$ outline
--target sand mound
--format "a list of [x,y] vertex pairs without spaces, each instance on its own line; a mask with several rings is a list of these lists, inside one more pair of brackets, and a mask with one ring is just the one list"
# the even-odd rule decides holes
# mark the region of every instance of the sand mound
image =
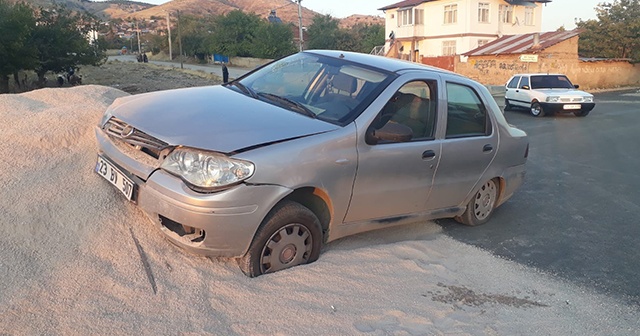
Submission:
[[168,243],[137,208],[123,199],[117,190],[93,173],[96,148],[93,129],[112,100],[127,93],[102,86],[82,86],[68,89],[45,89],[18,95],[0,95],[0,199],[0,331],[12,334],[175,334],[182,333],[228,335],[318,334],[343,335],[366,333],[378,335],[461,334],[556,334],[624,335],[638,333],[638,311],[610,299],[564,283],[517,264],[495,258],[485,252],[457,242],[440,233],[439,226],[429,223],[379,231],[344,239],[329,245],[316,263],[253,279],[245,278],[232,260],[219,260],[190,255]]

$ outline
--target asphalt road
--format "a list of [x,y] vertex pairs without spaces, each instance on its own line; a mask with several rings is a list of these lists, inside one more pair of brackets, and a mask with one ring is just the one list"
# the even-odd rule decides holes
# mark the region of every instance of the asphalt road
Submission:
[[[609,295],[618,297],[628,303],[640,305],[640,91],[630,90],[596,94],[596,107],[587,117],[579,118],[571,114],[540,118],[531,117],[526,110],[506,111],[505,116],[509,122],[526,131],[531,139],[526,181],[512,199],[498,209],[489,223],[479,227],[466,227],[449,220],[439,220],[447,234],[456,239],[488,250],[495,254],[542,270],[583,286],[587,286]],[[503,105],[503,99],[497,98],[498,103]]]

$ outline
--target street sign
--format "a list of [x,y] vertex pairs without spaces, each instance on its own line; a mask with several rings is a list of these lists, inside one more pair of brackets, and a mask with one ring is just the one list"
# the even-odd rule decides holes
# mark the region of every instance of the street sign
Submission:
[[523,62],[527,62],[534,63],[538,62],[538,55],[530,55],[522,54],[524,55],[520,55],[520,61]]

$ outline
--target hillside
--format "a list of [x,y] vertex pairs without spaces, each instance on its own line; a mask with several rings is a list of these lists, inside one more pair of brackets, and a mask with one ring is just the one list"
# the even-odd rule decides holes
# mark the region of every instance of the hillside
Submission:
[[[142,2],[121,0],[98,1],[78,0],[26,0],[26,2],[38,7],[48,7],[55,3],[64,5],[73,10],[84,10],[99,17],[106,19],[114,18],[126,20],[135,19],[149,19],[153,16],[164,17],[168,13],[176,13],[179,9],[180,13],[198,16],[221,15],[234,10],[240,10],[244,12],[253,13],[266,18],[274,8],[278,17],[284,22],[298,24],[298,8],[297,4],[288,0],[173,0],[161,5],[154,5]],[[356,14],[340,20],[342,28],[347,28],[359,23],[384,25],[384,18],[375,16],[358,15]],[[307,26],[311,24],[313,17],[320,14],[302,6],[303,26]],[[15,3],[22,0],[8,0]]]

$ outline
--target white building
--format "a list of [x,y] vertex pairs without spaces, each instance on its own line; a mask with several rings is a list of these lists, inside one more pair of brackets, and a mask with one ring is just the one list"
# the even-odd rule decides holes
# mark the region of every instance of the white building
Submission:
[[[490,42],[504,35],[511,35],[532,33],[541,31],[542,21],[542,9],[544,4],[553,0],[406,0],[380,8],[385,12],[387,41],[386,46],[387,54],[391,51],[397,50],[401,58],[418,61],[423,57],[445,56],[461,54]],[[392,37],[396,45],[391,45]]]

